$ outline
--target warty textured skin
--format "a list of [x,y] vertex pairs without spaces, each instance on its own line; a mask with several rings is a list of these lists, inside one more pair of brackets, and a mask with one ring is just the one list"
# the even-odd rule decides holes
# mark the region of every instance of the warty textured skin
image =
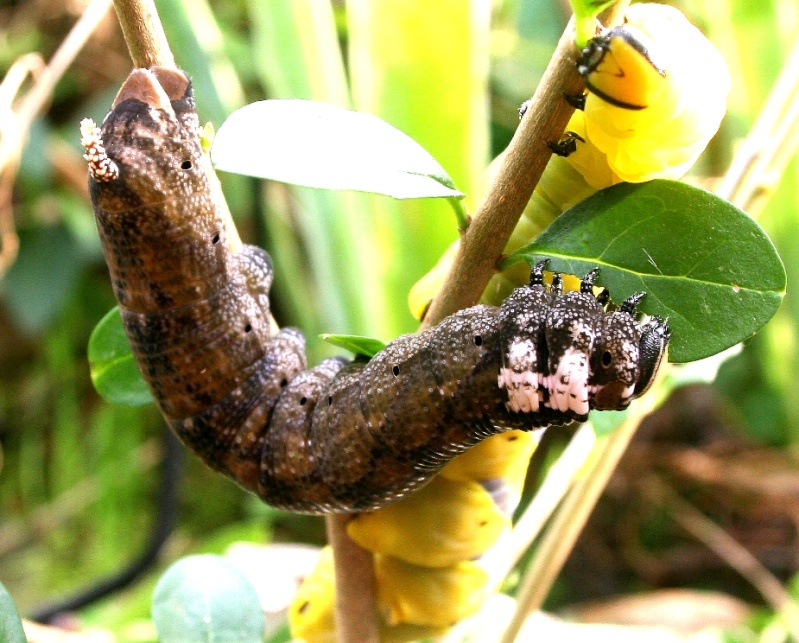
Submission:
[[[247,245],[237,254],[228,253],[223,219],[215,208],[202,166],[197,121],[189,80],[179,71],[156,69],[133,71],[98,133],[91,123],[82,125],[89,164],[90,193],[113,286],[136,360],[167,422],[189,448],[211,466],[275,506],[306,513],[372,510],[401,498],[429,480],[448,461],[483,438],[511,428],[531,429],[583,419],[605,386],[608,391],[601,408],[623,408],[652,379],[657,364],[639,368],[637,348],[643,336],[631,313],[607,313],[591,292],[561,294],[543,285],[543,266],[534,271],[534,284],[517,290],[504,307],[478,306],[459,312],[432,329],[395,340],[368,362],[330,359],[307,371],[303,336],[289,327],[270,335],[268,293],[272,275],[271,259],[262,249]],[[602,326],[613,314],[626,316],[624,346],[634,346],[620,385],[599,373]],[[498,375],[502,369],[516,369],[524,380],[534,382],[535,411],[512,403],[514,382],[504,387]],[[583,356],[582,371],[566,373],[584,399],[576,402],[554,388],[565,351]],[[505,364],[511,345],[527,341],[529,355],[519,363]],[[659,342],[647,339],[659,360],[668,337]],[[643,371],[649,381],[638,382]],[[624,398],[615,389],[631,393]]]

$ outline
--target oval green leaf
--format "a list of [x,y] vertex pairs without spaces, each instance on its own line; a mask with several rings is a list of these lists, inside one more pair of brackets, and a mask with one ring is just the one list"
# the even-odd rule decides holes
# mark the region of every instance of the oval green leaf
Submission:
[[141,406],[154,402],[151,394],[138,369],[123,327],[119,308],[115,307],[101,319],[91,334],[88,346],[88,356],[91,378],[95,388],[102,397],[113,403],[129,406]]
[[217,131],[211,152],[214,166],[220,170],[309,187],[339,190],[354,190],[382,194],[401,199],[432,197],[463,197],[447,173],[431,155],[410,137],[373,115],[351,111],[332,104],[297,99],[274,99],[250,104],[232,113]]
[[385,347],[386,343],[378,339],[355,335],[328,334],[324,334],[320,337],[325,341],[333,345],[351,352],[357,356],[362,356],[370,359]]
[[534,262],[546,257],[551,258],[551,269],[581,275],[596,266],[602,268],[597,283],[608,287],[617,302],[635,292],[644,291],[648,293],[641,306],[643,312],[668,318],[672,333],[668,360],[678,363],[692,361],[713,355],[751,336],[775,314],[785,294],[786,278],[784,267],[771,241],[759,225],[745,213],[712,193],[675,181],[657,180],[642,184],[621,184],[601,191],[564,213],[532,243],[509,256],[502,264],[503,269],[523,260]]
[[27,639],[16,607],[10,595],[2,583],[0,583],[0,640],[4,643],[26,643]]
[[256,590],[249,581],[237,568],[220,556],[210,555],[194,555],[179,560],[166,571],[157,584],[153,596],[152,615],[160,643],[182,643],[188,641],[196,643],[262,643],[264,631],[264,616]]

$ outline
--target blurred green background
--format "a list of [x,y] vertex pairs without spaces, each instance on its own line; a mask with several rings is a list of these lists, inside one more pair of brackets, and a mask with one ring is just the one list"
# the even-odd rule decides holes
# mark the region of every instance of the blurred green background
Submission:
[[[41,602],[63,596],[119,568],[143,549],[153,526],[158,494],[162,421],[153,407],[134,409],[109,405],[92,390],[85,349],[92,327],[114,303],[85,190],[85,167],[79,151],[78,122],[87,115],[99,121],[132,66],[112,12],[103,22],[58,85],[44,115],[33,123],[16,178],[0,167],[0,221],[11,222],[19,237],[19,255],[0,272],[0,574],[23,613]],[[516,125],[518,105],[531,95],[568,17],[567,3],[554,0],[327,1],[321,0],[157,0],[176,61],[193,76],[201,118],[219,127],[227,114],[247,102],[270,97],[297,97],[328,101],[377,114],[417,140],[437,158],[464,192],[473,196],[486,163],[504,148]],[[774,180],[774,193],[759,220],[775,241],[788,270],[789,292],[779,314],[724,367],[715,386],[681,390],[647,427],[600,505],[559,585],[552,605],[649,587],[683,585],[721,589],[758,601],[748,586],[683,534],[636,491],[629,473],[650,466],[663,474],[762,559],[780,579],[789,579],[796,570],[799,424],[797,338],[799,302],[790,290],[799,270],[797,164]],[[387,340],[417,327],[405,303],[408,291],[456,237],[454,217],[444,201],[401,202],[365,194],[321,192],[224,175],[225,192],[244,239],[268,248],[277,267],[272,299],[279,324],[299,326],[307,335],[311,362],[335,351],[317,340],[320,332],[367,334]],[[799,30],[799,9],[790,1],[700,0],[676,4],[720,47],[734,80],[727,121],[691,175],[712,178],[724,174],[738,142],[747,134]],[[220,551],[237,539],[323,541],[321,521],[273,511],[187,457],[176,531],[168,544],[164,562],[194,551]],[[0,2],[0,78],[23,53],[39,52],[49,60],[85,6],[84,2]],[[83,612],[84,622],[112,629],[124,640],[150,640],[151,631],[137,626],[147,615],[155,571],[138,585]],[[781,484],[758,486],[692,470],[678,456],[702,453],[723,471],[751,469],[752,479],[764,481],[778,471]],[[5,140],[12,117],[0,110]]]

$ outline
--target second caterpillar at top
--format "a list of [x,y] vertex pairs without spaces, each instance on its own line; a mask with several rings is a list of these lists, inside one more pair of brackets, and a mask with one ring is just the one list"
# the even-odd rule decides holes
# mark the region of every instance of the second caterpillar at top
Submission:
[[307,371],[302,334],[292,328],[270,334],[268,293],[273,268],[266,252],[251,245],[232,255],[227,248],[224,222],[213,201],[202,164],[198,122],[189,81],[181,71],[155,68],[133,70],[99,129],[90,120],[81,124],[93,207],[123,322],[137,361],[163,415],[180,438],[207,463],[274,506],[307,513],[372,510],[400,498],[426,482],[451,459],[485,437],[513,428],[530,429],[584,419],[590,409],[623,409],[650,385],[669,340],[668,326],[659,319],[637,324],[634,309],[641,295],[630,297],[616,312],[608,312],[591,290],[595,273],[588,274],[579,293],[544,287],[540,264],[529,286],[517,289],[501,307],[478,306],[456,313],[431,330],[398,338],[368,362],[330,359]]

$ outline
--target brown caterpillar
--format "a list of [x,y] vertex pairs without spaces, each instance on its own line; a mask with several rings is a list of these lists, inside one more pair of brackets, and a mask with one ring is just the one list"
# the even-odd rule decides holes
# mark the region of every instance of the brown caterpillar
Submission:
[[267,252],[249,245],[234,255],[227,250],[224,221],[215,208],[202,164],[199,128],[190,83],[181,71],[155,68],[134,70],[121,89],[100,130],[88,119],[82,123],[92,202],[113,286],[135,357],[163,415],[181,439],[206,462],[274,506],[307,513],[372,510],[404,496],[429,480],[448,461],[485,437],[513,428],[530,429],[585,419],[590,409],[623,409],[650,386],[669,340],[668,326],[658,318],[637,325],[633,310],[643,294],[630,296],[616,312],[605,312],[606,297],[593,296],[594,270],[586,276],[578,293],[543,286],[543,263],[535,267],[530,285],[516,290],[500,308],[482,305],[461,311],[431,330],[398,338],[368,362],[330,359],[307,371],[302,334],[289,328],[270,334],[268,293],[273,270]]

